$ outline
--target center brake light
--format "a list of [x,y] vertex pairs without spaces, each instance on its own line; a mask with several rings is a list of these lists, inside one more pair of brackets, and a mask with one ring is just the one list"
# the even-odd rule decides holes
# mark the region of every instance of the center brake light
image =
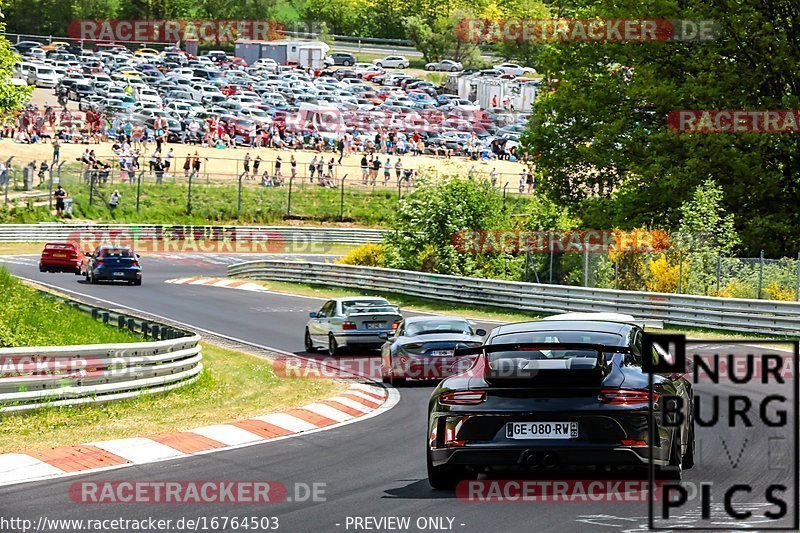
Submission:
[[439,399],[439,402],[446,405],[478,405],[484,402],[487,396],[485,391],[458,391],[454,392],[450,392],[442,394]]
[[[649,393],[647,390],[633,389],[602,389],[599,396],[599,400],[603,403],[614,405],[623,405],[648,404]],[[656,393],[652,394],[654,404],[658,402],[660,395]]]

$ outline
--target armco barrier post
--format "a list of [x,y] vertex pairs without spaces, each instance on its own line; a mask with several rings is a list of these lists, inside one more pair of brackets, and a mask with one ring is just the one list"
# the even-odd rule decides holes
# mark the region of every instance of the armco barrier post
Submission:
[[796,265],[797,273],[796,278],[796,282],[795,301],[800,301],[800,252],[798,252]]
[[758,285],[757,298],[760,299],[762,298],[763,270],[764,260],[764,251],[761,249],[759,259],[759,266]]

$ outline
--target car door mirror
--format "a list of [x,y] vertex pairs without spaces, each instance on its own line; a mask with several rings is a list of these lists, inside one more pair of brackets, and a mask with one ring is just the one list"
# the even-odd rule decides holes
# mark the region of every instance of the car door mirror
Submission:
[[310,318],[318,318],[320,317],[319,313],[315,312],[310,312],[309,315]]
[[475,334],[482,337],[486,335],[486,330],[482,329],[476,329],[475,332]]

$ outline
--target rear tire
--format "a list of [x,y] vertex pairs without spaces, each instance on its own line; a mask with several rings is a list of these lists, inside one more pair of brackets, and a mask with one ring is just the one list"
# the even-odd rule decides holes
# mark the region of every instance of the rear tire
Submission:
[[142,284],[142,280],[140,279],[138,279],[133,282],[133,285],[137,286],[141,286]]
[[90,273],[89,275],[88,273],[89,280],[91,284],[98,284],[98,280],[96,278],[93,274],[94,273]]
[[657,468],[656,473],[657,478],[675,481],[680,481],[682,478],[682,452],[681,448],[680,437],[678,436],[673,438],[669,459],[668,466],[659,468]]
[[309,332],[307,328],[306,328],[304,336],[304,340],[305,350],[307,352],[312,353],[317,351],[317,349],[314,345]]
[[[343,66],[347,66],[346,67],[351,65],[351,62],[348,60],[344,60],[342,63]],[[379,64],[378,66],[380,66]]]
[[336,356],[341,354],[340,348],[339,348],[335,338],[331,333],[328,340],[328,352],[331,357]]
[[465,478],[464,472],[459,468],[451,466],[433,466],[429,449],[426,453],[427,463],[427,471],[428,481],[432,488],[436,490],[453,490],[460,481]]

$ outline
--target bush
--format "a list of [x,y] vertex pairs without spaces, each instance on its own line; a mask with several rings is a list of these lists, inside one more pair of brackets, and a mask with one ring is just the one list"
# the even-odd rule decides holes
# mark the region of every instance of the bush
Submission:
[[363,266],[374,267],[380,267],[384,266],[386,249],[382,244],[368,243],[353,249],[344,256],[334,262],[339,264],[343,264]]

